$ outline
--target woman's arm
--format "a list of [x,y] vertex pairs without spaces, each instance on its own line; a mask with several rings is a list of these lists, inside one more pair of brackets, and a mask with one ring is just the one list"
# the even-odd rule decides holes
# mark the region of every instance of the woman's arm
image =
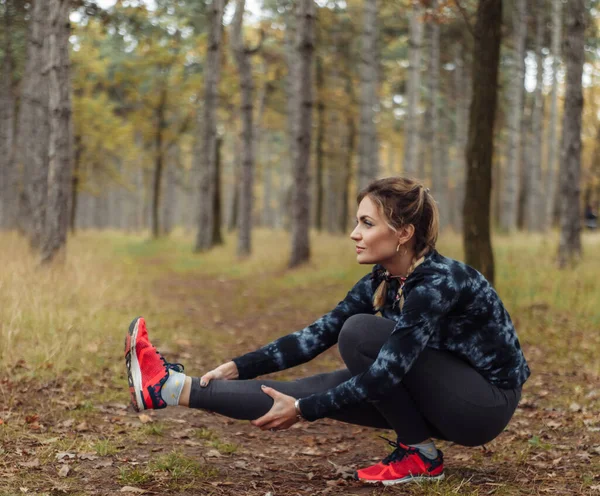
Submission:
[[374,313],[372,302],[372,277],[370,273],[360,279],[342,301],[331,311],[306,328],[280,338],[255,351],[233,359],[239,373],[239,379],[251,379],[258,376],[290,368],[309,361],[335,344],[343,324],[350,316],[360,313]]
[[347,406],[369,399],[374,400],[385,396],[393,387],[399,383],[425,347],[432,334],[437,330],[439,321],[452,307],[458,299],[458,292],[450,281],[442,291],[438,282],[434,281],[428,284],[422,284],[412,289],[407,298],[394,330],[380,351],[375,361],[369,369],[328,391],[311,395],[300,400],[299,406],[303,416],[309,420],[315,420],[326,416]]

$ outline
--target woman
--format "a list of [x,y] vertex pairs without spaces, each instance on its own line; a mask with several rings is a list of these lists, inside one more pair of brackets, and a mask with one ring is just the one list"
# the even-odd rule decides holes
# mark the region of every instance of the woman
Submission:
[[[199,378],[184,376],[182,366],[167,363],[150,343],[143,318],[133,319],[126,341],[125,354],[133,406],[138,410],[176,405],[205,409],[237,419],[247,419],[263,430],[285,430],[302,418],[311,421],[326,417],[366,426],[393,429],[398,437],[394,451],[380,462],[356,472],[357,480],[388,484],[443,478],[443,454],[435,448],[434,437],[467,446],[486,444],[502,432],[515,411],[521,395],[521,387],[530,374],[510,318],[496,292],[479,272],[460,262],[441,256],[435,249],[438,232],[438,207],[428,190],[414,180],[394,177],[375,181],[358,194],[357,224],[352,234],[359,264],[375,264],[371,272],[362,278],[332,311],[306,328],[275,341],[258,350],[233,359]],[[290,382],[251,379],[309,361],[336,343],[347,368]]]

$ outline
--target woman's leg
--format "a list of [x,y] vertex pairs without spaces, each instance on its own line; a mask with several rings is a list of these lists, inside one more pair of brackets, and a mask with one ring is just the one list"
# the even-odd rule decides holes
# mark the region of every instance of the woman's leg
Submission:
[[[189,398],[189,407],[208,410],[232,418],[244,420],[253,420],[262,416],[270,410],[273,404],[273,399],[261,390],[261,385],[266,385],[284,394],[297,398],[301,398],[317,392],[322,392],[334,387],[350,378],[351,374],[346,368],[332,372],[320,374],[292,381],[262,380],[213,380],[205,387],[200,387],[199,378],[193,377]],[[348,423],[371,427],[382,428],[390,428],[389,424],[371,404],[361,404],[330,417]]]
[[[429,437],[450,440],[459,444],[471,446],[485,444],[502,432],[512,416],[520,398],[520,390],[503,390],[491,384],[466,362],[449,352],[426,348],[420,355],[400,384],[388,398],[372,403],[396,431],[400,441],[406,444],[416,444]],[[341,355],[352,374],[360,373],[370,366],[376,358],[381,347],[393,329],[394,321],[364,314],[351,317],[345,324],[340,334],[339,343]]]

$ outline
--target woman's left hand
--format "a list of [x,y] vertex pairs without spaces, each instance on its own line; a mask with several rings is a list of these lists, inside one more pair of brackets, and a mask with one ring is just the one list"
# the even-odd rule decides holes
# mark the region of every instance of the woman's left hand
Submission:
[[266,386],[262,386],[262,391],[274,399],[273,407],[263,416],[250,422],[263,430],[283,430],[289,428],[298,421],[295,406],[295,398],[281,393],[270,387]]

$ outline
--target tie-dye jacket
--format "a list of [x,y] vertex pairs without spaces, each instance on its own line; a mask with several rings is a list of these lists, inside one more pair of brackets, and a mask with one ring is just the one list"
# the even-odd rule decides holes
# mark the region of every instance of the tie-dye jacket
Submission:
[[[367,400],[374,400],[384,397],[403,378],[425,346],[454,353],[469,363],[491,383],[501,388],[510,389],[521,386],[529,376],[530,372],[509,315],[496,292],[482,274],[464,263],[444,257],[432,250],[406,280],[403,290],[405,300],[401,310],[395,300],[399,282],[393,278],[388,285],[387,303],[381,310],[382,316],[396,322],[395,328],[368,370],[327,391],[302,398],[299,404],[304,417],[310,421],[325,417],[350,405]],[[339,333],[344,323],[350,316],[361,313],[376,313],[373,307],[373,294],[386,274],[382,266],[375,265],[372,271],[361,279],[334,309],[306,328],[280,338],[258,350],[234,359],[241,379],[248,379],[289,368],[307,362],[337,343]]]

